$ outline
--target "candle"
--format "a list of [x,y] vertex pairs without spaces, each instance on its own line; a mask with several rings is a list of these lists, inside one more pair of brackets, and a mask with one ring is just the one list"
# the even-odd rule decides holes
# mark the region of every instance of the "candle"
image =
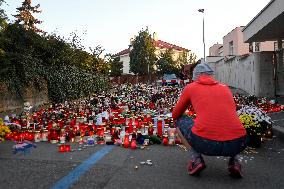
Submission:
[[65,146],[64,145],[60,145],[58,151],[61,152],[65,152]]
[[36,142],[40,142],[41,140],[41,135],[40,131],[35,131],[34,138],[35,143]]
[[49,136],[48,130],[43,130],[41,133],[41,141],[48,141],[48,134]]
[[131,149],[136,149],[137,148],[136,139],[133,138],[131,142]]
[[124,143],[123,144],[124,148],[128,148],[129,146],[129,135],[127,132],[124,137]]
[[161,137],[162,137],[163,129],[162,128],[163,126],[162,119],[158,119],[157,126],[157,135]]

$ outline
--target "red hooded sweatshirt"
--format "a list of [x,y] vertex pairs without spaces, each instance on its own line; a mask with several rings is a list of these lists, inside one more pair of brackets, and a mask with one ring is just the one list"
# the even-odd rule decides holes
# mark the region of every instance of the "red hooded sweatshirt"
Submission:
[[194,134],[207,139],[218,141],[226,141],[236,139],[246,135],[246,131],[240,121],[236,111],[236,106],[234,101],[233,96],[230,90],[226,85],[219,83],[210,76],[206,75],[201,75],[196,81],[187,85],[183,91],[172,113],[173,119],[178,119],[185,111],[191,103],[196,113],[196,117],[192,131]]

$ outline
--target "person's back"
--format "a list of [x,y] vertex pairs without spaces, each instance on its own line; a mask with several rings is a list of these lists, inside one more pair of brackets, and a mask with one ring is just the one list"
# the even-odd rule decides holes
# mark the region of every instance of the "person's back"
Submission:
[[[185,93],[187,102],[180,104],[187,107],[191,103],[197,116],[195,120],[194,127],[192,128],[192,132],[199,136],[209,139],[219,141],[223,141],[235,139],[245,135],[246,134],[245,130],[238,117],[236,112],[236,108],[231,91],[225,84],[221,84],[216,81],[211,77],[206,75],[198,78],[198,80],[190,84],[185,88],[183,93]],[[176,115],[173,111],[173,118]],[[177,111],[176,107],[174,111]]]
[[[230,158],[228,168],[230,175],[238,177],[242,177],[241,165],[238,160],[237,155],[246,148],[246,132],[237,115],[236,108],[232,93],[226,85],[218,83],[212,76],[214,72],[207,64],[202,63],[196,66],[193,72],[193,78],[194,82],[186,86],[181,95],[172,113],[173,118],[178,131],[188,142],[191,146],[190,153],[190,160],[188,166],[188,173],[191,175],[199,174],[206,166],[201,154],[212,156],[229,156]],[[183,114],[189,105],[192,105],[194,110],[196,113],[196,118],[194,121],[188,117],[184,117]]]

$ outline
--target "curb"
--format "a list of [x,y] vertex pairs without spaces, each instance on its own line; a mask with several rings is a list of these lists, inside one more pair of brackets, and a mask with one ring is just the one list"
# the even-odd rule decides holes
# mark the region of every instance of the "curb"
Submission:
[[284,128],[279,126],[274,125],[272,128],[273,128],[273,134],[279,138],[280,140],[284,141]]
[[273,124],[272,123],[273,134],[279,138],[280,140],[284,142],[284,124],[283,126],[284,120],[284,111],[280,111],[280,112],[271,113],[267,114],[271,117]]

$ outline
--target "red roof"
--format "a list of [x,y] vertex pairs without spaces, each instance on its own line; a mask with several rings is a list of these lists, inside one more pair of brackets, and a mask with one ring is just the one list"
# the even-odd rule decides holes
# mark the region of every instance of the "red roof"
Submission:
[[178,51],[184,51],[188,52],[189,50],[178,46],[173,44],[168,43],[160,40],[156,40],[158,41],[155,41],[155,46],[158,47],[162,48],[171,49],[171,48]]
[[120,52],[112,56],[115,57],[122,56],[123,55],[131,53],[130,52],[130,50],[129,49],[125,49]]
[[[159,40],[155,41],[154,40],[155,47],[158,47],[162,49],[173,49],[179,51],[184,51],[189,52],[189,50],[178,46],[173,44],[172,44]],[[123,49],[125,50],[121,51],[118,53],[114,55],[113,56],[115,57],[125,55],[130,53],[130,50],[128,49]]]

